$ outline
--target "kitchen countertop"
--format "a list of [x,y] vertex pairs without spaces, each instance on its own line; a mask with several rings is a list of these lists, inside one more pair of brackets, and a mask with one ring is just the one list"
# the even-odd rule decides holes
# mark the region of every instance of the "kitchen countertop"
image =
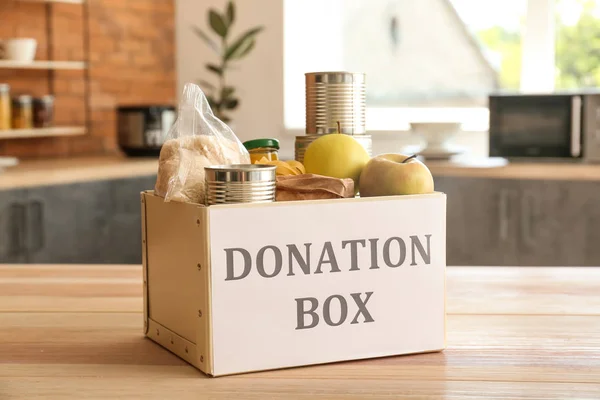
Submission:
[[88,157],[42,160],[21,161],[19,165],[6,169],[0,176],[0,190],[4,189],[64,184],[85,181],[126,178],[140,176],[156,175],[158,168],[158,158],[127,158],[123,156],[100,156],[96,157]]
[[449,176],[472,177],[507,179],[550,180],[587,181],[600,181],[600,164],[588,164],[572,162],[559,163],[557,162],[542,162],[538,163],[526,162],[513,162],[501,167],[489,168],[471,167],[445,161],[430,161],[425,163],[428,165],[434,176]]
[[[30,161],[22,161],[18,166],[9,168],[0,174],[0,190],[13,188],[63,184],[76,182],[155,175],[158,168],[158,158],[127,158],[123,156],[99,156],[91,157]],[[442,161],[428,161],[427,164],[435,176],[451,176],[511,179],[588,180],[600,181],[600,165],[568,163],[512,163],[502,167],[492,168],[483,168],[464,166]]]
[[444,352],[358,361],[216,378],[209,378],[142,336],[142,274],[140,266],[32,265],[0,265],[0,398],[47,399],[137,398],[141,399],[252,398],[356,399],[373,398],[542,398],[547,399],[600,398],[600,268],[564,268],[448,267],[447,272],[448,347]]

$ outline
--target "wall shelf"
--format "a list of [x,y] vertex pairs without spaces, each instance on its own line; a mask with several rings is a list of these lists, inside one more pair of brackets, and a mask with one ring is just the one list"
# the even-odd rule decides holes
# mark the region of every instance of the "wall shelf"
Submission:
[[[54,34],[53,16],[54,4],[73,4],[82,6],[82,17],[83,25],[82,40],[84,59],[89,61],[89,0],[12,0],[16,2],[27,3],[33,3],[41,5],[45,11],[45,19],[46,37],[48,42],[46,60],[38,60],[30,62],[22,62],[11,60],[0,60],[0,69],[27,70],[37,70],[48,71],[48,93],[54,95],[55,89],[54,85],[55,75],[54,70],[78,70],[83,71],[84,88],[83,101],[85,105],[85,126],[59,126],[44,128],[0,130],[0,140],[11,139],[21,139],[51,137],[64,137],[84,135],[89,132],[91,110],[90,105],[90,81],[88,61],[66,61],[54,60],[54,46],[53,42]],[[0,0],[2,2],[11,0]]]
[[51,127],[49,128],[18,129],[8,130],[0,130],[0,139],[14,139],[23,138],[46,137],[73,136],[83,135],[87,133],[87,129],[84,127]]
[[23,62],[8,60],[0,60],[0,69],[25,69],[48,70],[82,70],[86,69],[86,63],[77,61],[43,61]]
[[58,3],[77,4],[82,4],[86,2],[86,0],[19,0],[17,1],[25,2],[44,3]]

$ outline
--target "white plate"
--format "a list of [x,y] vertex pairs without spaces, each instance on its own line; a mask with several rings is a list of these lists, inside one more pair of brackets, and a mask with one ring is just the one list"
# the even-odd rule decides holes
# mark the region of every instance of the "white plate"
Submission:
[[462,154],[466,150],[462,149],[456,149],[458,150],[448,151],[432,151],[428,150],[422,151],[419,155],[425,158],[430,160],[435,159],[443,160],[452,158],[453,157]]
[[462,154],[467,150],[463,147],[451,145],[446,149],[430,149],[426,148],[424,149],[420,146],[408,146],[403,149],[402,154],[416,154],[421,157],[425,159],[434,160],[444,160],[449,159],[457,155]]
[[458,166],[466,167],[471,168],[496,168],[505,166],[508,164],[508,160],[504,158],[498,157],[482,157],[467,156],[463,157],[456,157],[449,162]]

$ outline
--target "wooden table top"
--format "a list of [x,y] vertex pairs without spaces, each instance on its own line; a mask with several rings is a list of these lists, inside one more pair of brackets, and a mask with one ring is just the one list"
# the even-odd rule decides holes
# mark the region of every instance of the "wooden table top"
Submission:
[[[129,158],[122,156],[114,155],[110,156],[80,157],[61,159],[23,160],[19,165],[6,169],[0,176],[0,191],[12,189],[49,185],[58,185],[86,181],[116,179],[155,175],[158,169],[158,157],[148,158]],[[600,181],[600,164],[562,163],[511,163],[505,166],[496,168],[478,168],[441,161],[428,161],[427,164],[434,176],[449,176],[496,179],[507,179]]]
[[103,398],[152,399],[247,398],[251,399],[292,398],[310,399],[419,398],[551,399],[600,398],[600,268],[537,268],[449,267],[447,277],[448,349],[440,353],[393,357],[215,378],[208,378],[142,335],[142,299],[141,266],[62,266],[0,265],[0,399],[96,399]]

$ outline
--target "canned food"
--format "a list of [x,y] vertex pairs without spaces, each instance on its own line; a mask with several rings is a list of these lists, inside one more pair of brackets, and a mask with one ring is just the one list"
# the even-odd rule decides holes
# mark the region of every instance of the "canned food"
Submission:
[[[303,163],[305,152],[308,146],[315,140],[323,135],[304,135],[302,136],[297,136],[295,142],[295,160]],[[372,156],[372,140],[371,135],[366,134],[362,135],[350,135],[355,139],[362,145],[370,156]]]
[[271,165],[247,164],[240,164],[236,165],[224,165],[205,167],[206,201],[206,205],[241,203],[254,203],[271,202],[275,201],[276,175],[275,171],[276,167]]
[[13,99],[12,104],[12,127],[15,129],[29,129],[33,128],[33,118],[32,97],[28,95],[22,95]]
[[280,147],[279,141],[276,139],[269,139],[256,139],[247,141],[243,143],[245,147],[249,152],[250,158],[252,164],[265,158],[270,161],[278,160],[278,151]]
[[43,128],[52,126],[53,121],[54,107],[54,97],[50,95],[47,95],[40,98],[33,98],[33,126],[36,128]]
[[306,133],[310,135],[317,134],[338,133],[338,121],[341,127],[339,133],[350,134],[366,134],[366,93],[365,74],[361,73],[339,72],[317,72],[306,74]]
[[12,117],[11,113],[11,109],[10,86],[7,84],[0,84],[0,130],[6,130],[11,129],[12,124],[11,121]]

